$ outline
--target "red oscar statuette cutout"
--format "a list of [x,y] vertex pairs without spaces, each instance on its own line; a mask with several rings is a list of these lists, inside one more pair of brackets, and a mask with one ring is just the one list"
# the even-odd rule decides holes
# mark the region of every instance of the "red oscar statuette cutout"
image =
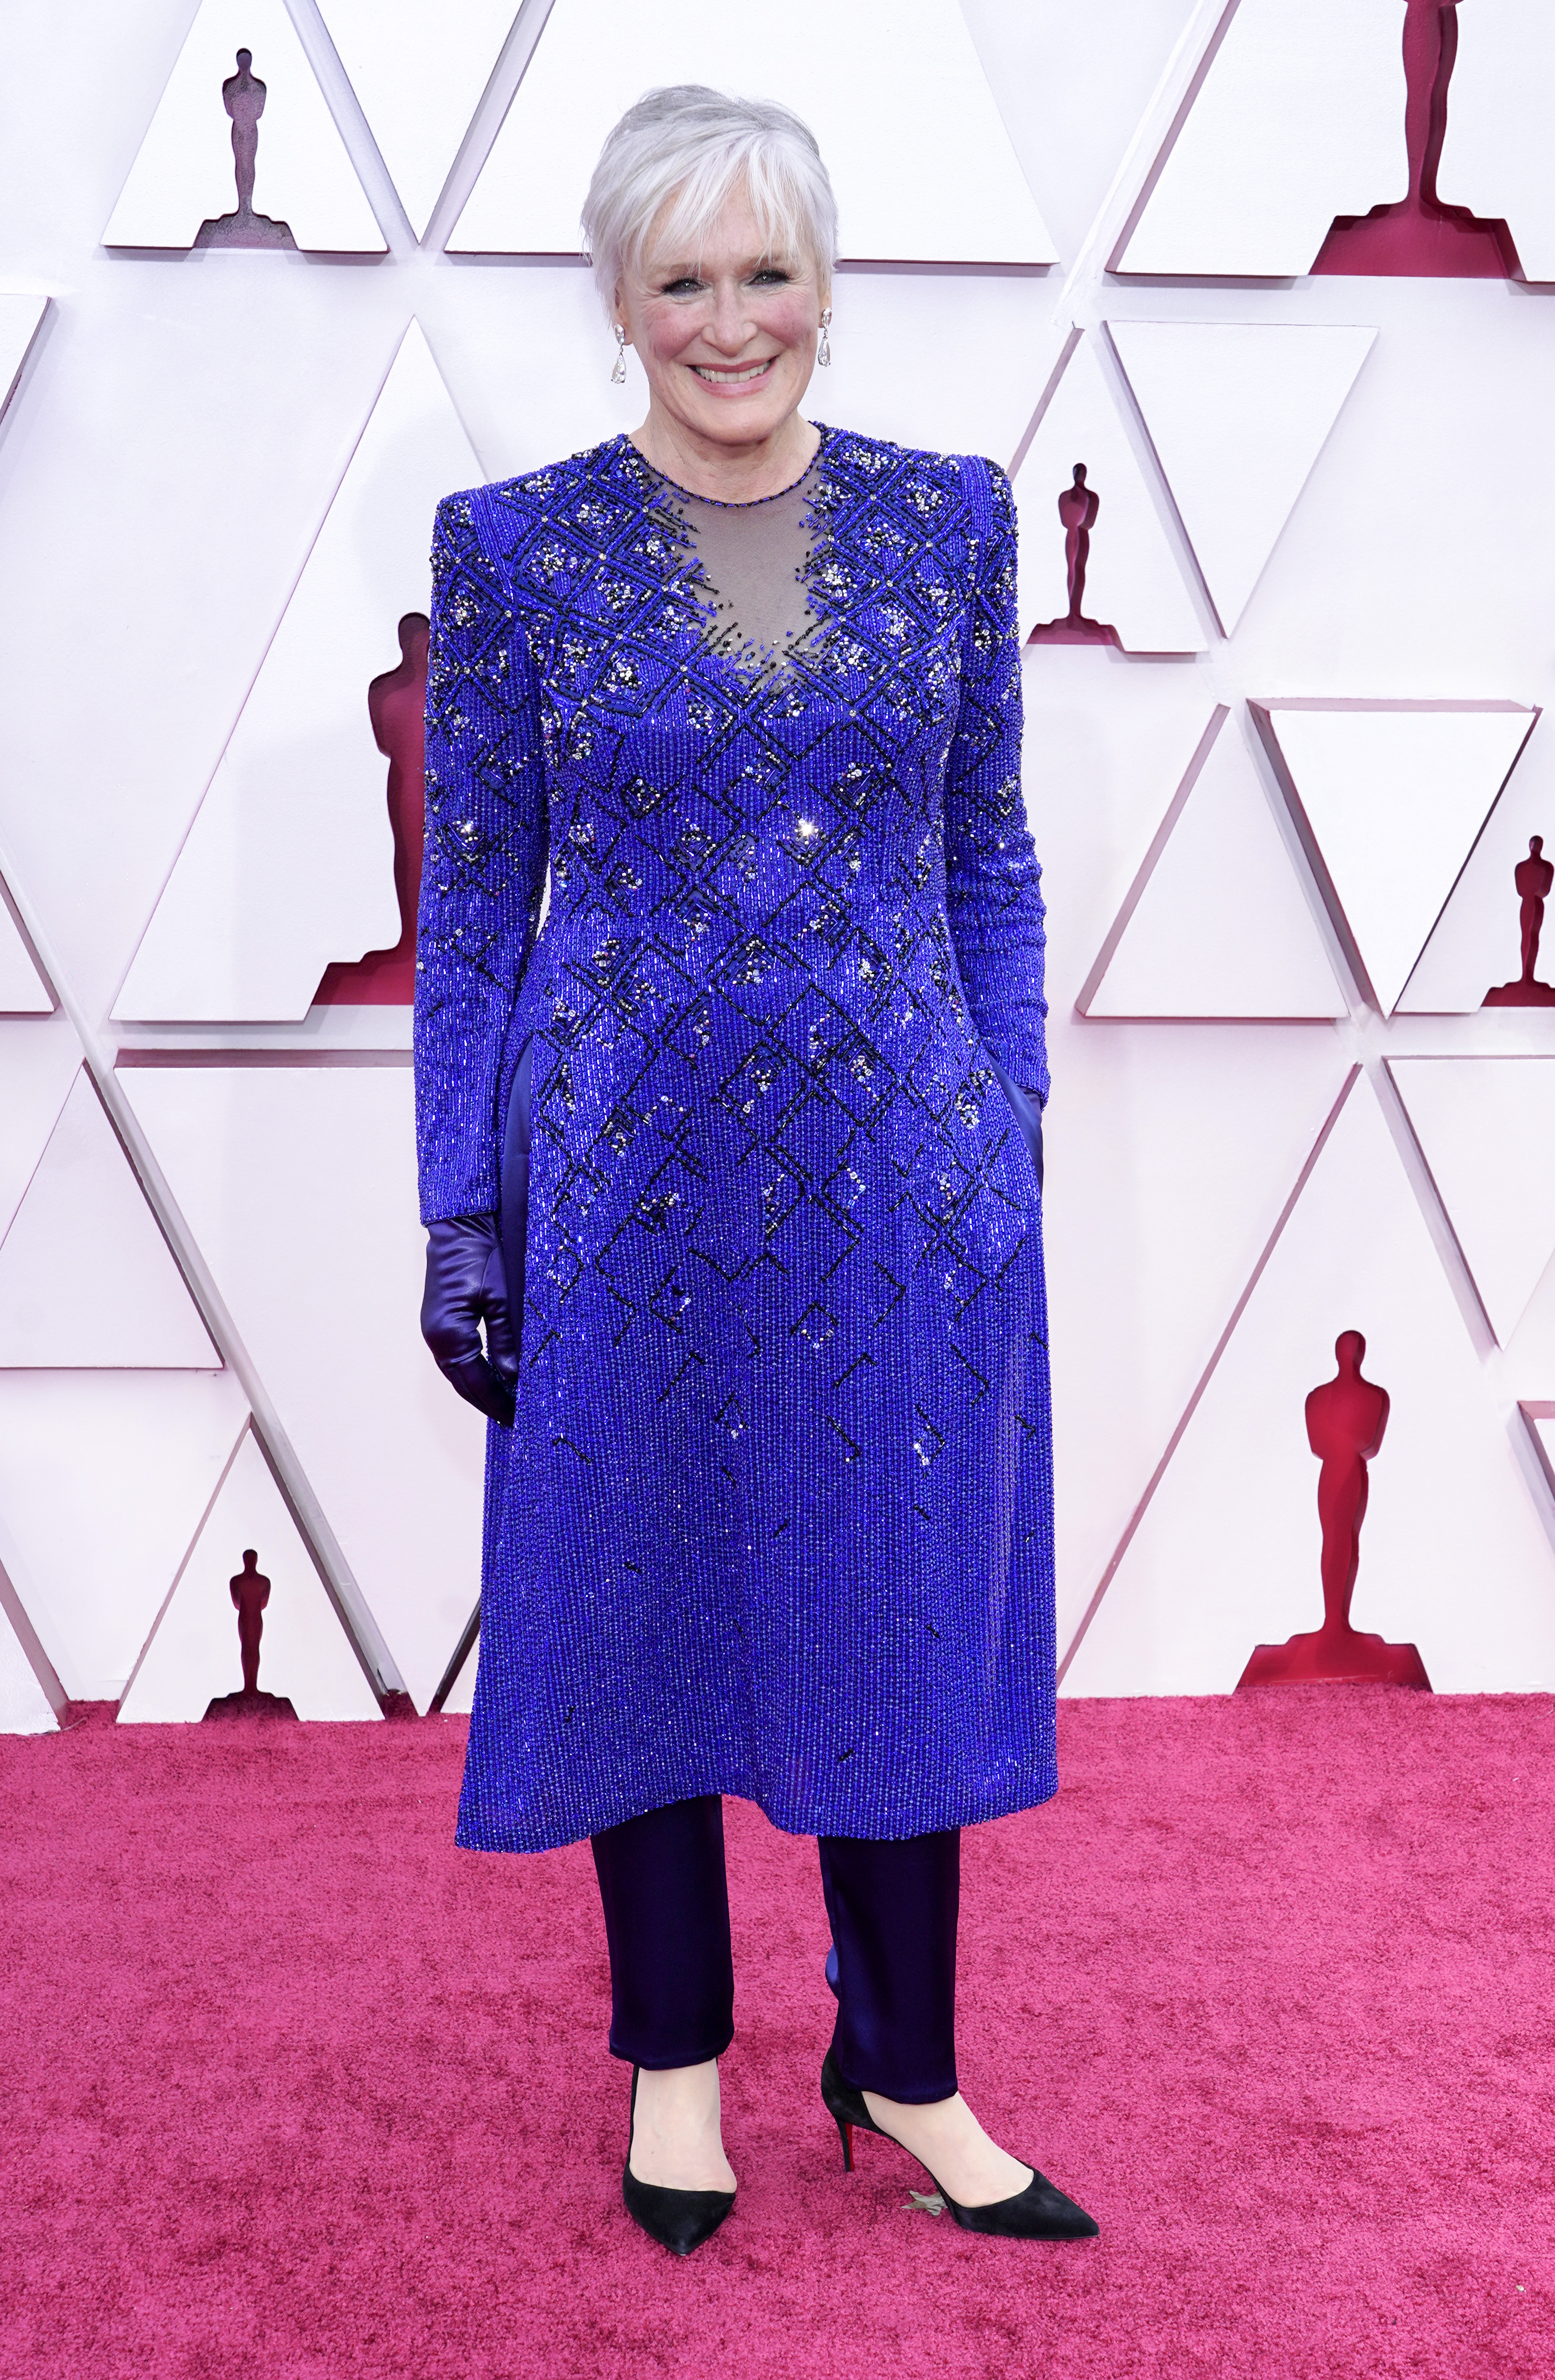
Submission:
[[1555,866],[1543,856],[1543,837],[1536,835],[1530,839],[1528,856],[1514,868],[1514,886],[1519,895],[1523,969],[1518,979],[1488,990],[1481,1006],[1512,1007],[1555,1006],[1555,988],[1535,979],[1546,901],[1555,882]]
[[1121,640],[1115,628],[1083,616],[1083,603],[1091,533],[1097,520],[1100,501],[1099,493],[1087,486],[1087,466],[1078,463],[1074,467],[1072,486],[1061,492],[1056,507],[1064,531],[1069,609],[1063,617],[1037,625],[1028,639],[1028,643],[1106,645],[1121,650]]
[[213,1700],[206,1709],[205,1718],[254,1716],[296,1719],[296,1711],[290,1700],[261,1691],[258,1684],[262,1619],[271,1593],[271,1580],[257,1570],[258,1553],[251,1548],[243,1550],[243,1570],[229,1582],[232,1601],[237,1611],[243,1684],[242,1690]]
[[409,613],[397,624],[402,658],[396,667],[372,679],[368,689],[369,712],[378,747],[388,759],[388,805],[394,837],[394,874],[401,924],[400,938],[392,949],[369,953],[357,963],[334,962],[327,967],[314,996],[315,1004],[411,1005],[414,1000],[417,923],[424,839],[424,729],[430,623],[425,613]]
[[1429,1682],[1415,1645],[1390,1645],[1378,1635],[1354,1631],[1349,1617],[1359,1561],[1359,1536],[1368,1498],[1367,1465],[1380,1448],[1390,1411],[1389,1393],[1360,1375],[1367,1342],[1359,1332],[1346,1330],[1336,1342],[1337,1376],[1312,1391],[1305,1403],[1308,1440],[1321,1464],[1318,1498],[1322,1536],[1321,1569],[1325,1621],[1318,1631],[1294,1635],[1282,1645],[1257,1645],[1238,1682],[1240,1687],[1283,1682],[1384,1682],[1430,1691]]
[[251,73],[251,52],[245,47],[236,52],[237,73],[222,83],[222,103],[231,121],[237,206],[233,212],[203,222],[194,240],[194,248],[296,249],[295,239],[287,223],[253,212],[252,200],[256,174],[259,125],[266,103],[267,85]]
[[1406,86],[1405,139],[1409,177],[1407,194],[1402,200],[1378,205],[1363,217],[1337,216],[1310,271],[1316,274],[1442,277],[1523,277],[1512,233],[1504,221],[1476,218],[1469,209],[1442,202],[1435,188],[1447,125],[1448,89],[1456,56],[1458,33],[1456,0],[1406,0],[1403,46]]

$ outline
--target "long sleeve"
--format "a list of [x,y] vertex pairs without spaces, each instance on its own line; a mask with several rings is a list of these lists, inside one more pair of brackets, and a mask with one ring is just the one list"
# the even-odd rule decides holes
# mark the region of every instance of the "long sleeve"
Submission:
[[986,493],[974,508],[981,516],[958,718],[944,783],[946,905],[954,945],[976,1024],[989,1049],[1012,1079],[1045,1104],[1049,1089],[1043,990],[1045,937],[1040,870],[1026,819],[1021,771],[1023,713],[1020,644],[1015,599],[1016,552],[1014,501],[1008,479],[997,464],[968,457],[966,474],[986,475]]
[[427,695],[425,847],[419,901],[414,1037],[418,1147],[422,1220],[495,1211],[500,1200],[501,1133],[497,1109],[503,1039],[540,919],[548,849],[545,768],[538,683],[524,638],[515,621],[502,565],[482,542],[477,515],[485,506],[480,491],[448,497],[438,508],[432,551],[433,586]]

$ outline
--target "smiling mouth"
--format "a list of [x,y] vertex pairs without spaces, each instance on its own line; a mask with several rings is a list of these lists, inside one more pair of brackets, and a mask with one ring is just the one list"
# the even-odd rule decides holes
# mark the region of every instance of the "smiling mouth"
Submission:
[[747,384],[759,379],[768,373],[776,361],[776,358],[767,358],[754,364],[743,367],[720,367],[698,365],[690,367],[694,373],[707,384],[722,387]]

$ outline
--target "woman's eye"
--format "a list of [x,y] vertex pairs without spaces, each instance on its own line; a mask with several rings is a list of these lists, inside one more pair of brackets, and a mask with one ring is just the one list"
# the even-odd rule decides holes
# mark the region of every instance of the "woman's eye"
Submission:
[[683,276],[662,285],[661,295],[674,296],[694,293],[700,287],[700,284],[692,276]]
[[752,277],[755,284],[787,285],[791,275],[783,268],[764,268]]

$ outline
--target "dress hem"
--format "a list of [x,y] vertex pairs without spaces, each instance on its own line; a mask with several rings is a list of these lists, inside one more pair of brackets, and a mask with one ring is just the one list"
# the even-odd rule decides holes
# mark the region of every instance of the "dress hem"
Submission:
[[916,1814],[917,1823],[867,1830],[817,1824],[814,1811],[802,1815],[791,1808],[767,1801],[745,1783],[710,1781],[690,1785],[661,1801],[607,1810],[572,1831],[468,1825],[461,1812],[455,1834],[455,1848],[483,1852],[536,1854],[586,1841],[595,1833],[677,1801],[712,1792],[751,1803],[781,1832],[811,1840],[823,1833],[867,1840],[902,1840],[927,1833],[986,1824],[1047,1803],[1059,1791],[1055,1767],[1000,1795],[970,1798],[947,1809],[927,1809]]

